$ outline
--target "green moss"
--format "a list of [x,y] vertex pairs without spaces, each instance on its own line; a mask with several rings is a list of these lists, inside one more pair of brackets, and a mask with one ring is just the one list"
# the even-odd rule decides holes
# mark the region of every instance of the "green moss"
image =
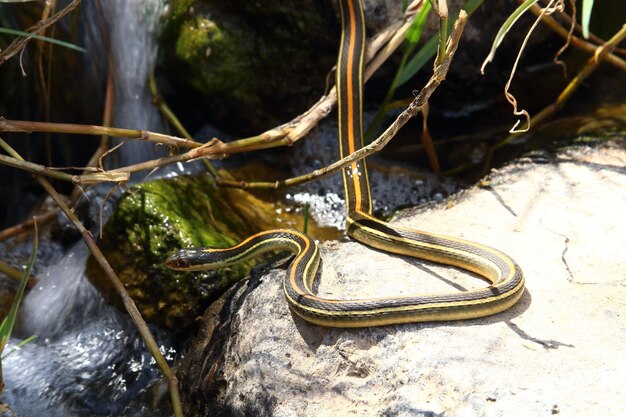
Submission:
[[194,60],[201,59],[209,53],[209,47],[217,42],[223,41],[223,35],[215,23],[211,22],[209,19],[197,18],[194,20],[190,20],[183,23],[176,45],[176,52],[180,59],[185,60]]
[[[223,203],[226,199],[215,189],[207,177],[183,177],[153,181],[135,187],[119,201],[117,210],[106,225],[99,245],[146,319],[174,331],[185,331],[205,308],[231,285],[248,274],[251,267],[251,262],[220,270],[195,273],[182,273],[171,271],[162,264],[166,257],[177,249],[188,247],[230,247],[253,232],[252,228],[239,213]],[[93,258],[88,261],[88,276],[107,298],[117,305],[121,303],[114,289]]]
[[173,0],[163,39],[164,61],[178,82],[191,87],[201,94],[206,102],[210,117],[218,119],[223,127],[230,127],[240,133],[251,133],[282,123],[305,110],[323,93],[325,76],[335,60],[339,32],[335,12],[329,5],[311,1],[292,3],[270,0],[260,5],[255,2],[239,1],[227,2],[211,0]]

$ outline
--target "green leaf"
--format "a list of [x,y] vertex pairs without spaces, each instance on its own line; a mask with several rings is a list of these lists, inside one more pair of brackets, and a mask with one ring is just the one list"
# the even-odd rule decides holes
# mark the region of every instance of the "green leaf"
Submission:
[[[397,88],[405,83],[410,79],[436,54],[439,36],[434,34],[422,47],[403,67],[393,83],[393,87]],[[419,23],[420,19],[425,20],[430,9],[430,1],[421,8],[420,13],[425,9],[424,16],[418,15],[406,35],[408,41],[412,41],[411,36],[415,36],[412,31],[417,32],[419,28],[416,44],[419,40],[424,23]],[[461,7],[467,12],[469,17],[485,0],[469,0]],[[456,18],[456,15],[453,19],[449,19],[448,24],[448,34]],[[410,50],[408,55],[413,51],[414,47]]]
[[537,3],[538,0],[526,0],[510,15],[501,27],[494,39],[490,52],[484,62],[481,68],[481,73],[486,65],[486,64],[492,61],[494,56],[497,49],[508,32],[515,23],[533,4]]
[[[416,54],[409,58],[413,53],[421,37],[423,28],[430,11],[432,7],[431,2],[425,2],[422,6],[407,32],[405,36],[405,46],[399,66],[395,76],[377,113],[370,124],[365,134],[365,138],[368,143],[372,140],[373,135],[383,121],[387,110],[387,106],[395,93],[396,89],[408,81],[434,56],[437,50],[439,35],[435,35],[428,40],[420,49]],[[484,0],[467,0],[463,6],[469,16],[482,4]],[[448,33],[457,17],[455,15],[454,19],[448,20]]]
[[585,39],[589,39],[589,25],[592,9],[594,4],[594,0],[582,0],[582,20],[581,22],[583,35]]
[[420,9],[416,17],[407,31],[405,35],[406,44],[406,48],[404,52],[404,59],[412,54],[419,41],[427,18],[432,6],[430,2],[423,5]]
[[25,269],[21,279],[19,285],[9,312],[0,325],[0,353],[3,351],[14,327],[18,309],[22,298],[35,261],[38,243],[38,237],[37,226],[35,222],[35,229],[32,252],[28,261],[26,269]]
[[37,335],[33,335],[29,337],[20,342],[11,350],[5,353],[1,356],[1,359],[4,359],[11,354],[27,344],[37,339]]
[[467,12],[468,16],[469,16],[474,13],[477,9],[479,7],[483,4],[484,0],[468,0],[463,7],[463,9]]
[[430,38],[418,52],[418,53],[409,60],[394,85],[397,88],[409,80],[414,75],[435,55],[437,48],[439,36],[435,35]]
[[[74,50],[82,52],[86,52],[85,49],[76,45],[53,38],[33,34],[28,32],[6,28],[0,27],[0,33],[4,33],[17,36],[30,37],[34,39],[44,41],[64,47]],[[0,0],[1,3],[4,0]]]

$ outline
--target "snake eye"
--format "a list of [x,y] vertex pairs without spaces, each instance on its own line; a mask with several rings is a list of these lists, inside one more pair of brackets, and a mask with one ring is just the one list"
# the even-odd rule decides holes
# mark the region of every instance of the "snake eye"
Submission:
[[176,270],[181,270],[188,269],[191,265],[189,259],[182,257],[178,254],[174,254],[167,258],[164,264],[169,268]]
[[176,260],[176,264],[178,268],[181,268],[186,269],[190,267],[190,263],[188,259],[184,258],[181,258]]

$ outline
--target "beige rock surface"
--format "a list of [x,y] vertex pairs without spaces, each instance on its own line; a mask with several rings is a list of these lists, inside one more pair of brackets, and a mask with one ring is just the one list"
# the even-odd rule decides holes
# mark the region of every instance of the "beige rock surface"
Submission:
[[[507,312],[491,317],[460,322],[426,323],[351,330],[323,328],[309,324],[290,313],[280,288],[285,268],[274,269],[264,276],[257,275],[232,290],[204,317],[207,324],[179,370],[187,406],[203,415],[325,416],[621,416],[626,415],[626,146],[622,142],[593,149],[587,147],[558,154],[553,162],[540,164],[522,160],[491,175],[485,182],[440,205],[404,212],[396,224],[475,240],[504,250],[520,263],[527,279],[527,289],[519,303]],[[472,288],[485,285],[482,281],[457,270],[375,251],[354,242],[332,242],[322,245],[321,295],[349,298]]]

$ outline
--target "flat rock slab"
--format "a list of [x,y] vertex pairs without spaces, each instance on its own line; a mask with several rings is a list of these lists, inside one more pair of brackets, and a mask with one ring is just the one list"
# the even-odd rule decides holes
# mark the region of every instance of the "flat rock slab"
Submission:
[[[578,148],[560,153],[546,164],[521,160],[492,174],[485,181],[450,200],[425,209],[404,212],[395,222],[400,225],[456,236],[497,247],[515,258],[524,270],[528,286],[518,305],[497,316],[458,322],[424,323],[360,329],[330,329],[308,324],[290,312],[281,290],[284,266],[256,276],[232,289],[206,314],[203,329],[179,369],[186,406],[198,415],[313,416],[539,416],[560,414],[566,416],[626,416],[626,177],[626,148],[623,141],[595,148]],[[487,285],[482,280],[457,270],[373,250],[354,242],[329,242],[322,245],[321,296],[351,298],[438,291],[455,291]]]

